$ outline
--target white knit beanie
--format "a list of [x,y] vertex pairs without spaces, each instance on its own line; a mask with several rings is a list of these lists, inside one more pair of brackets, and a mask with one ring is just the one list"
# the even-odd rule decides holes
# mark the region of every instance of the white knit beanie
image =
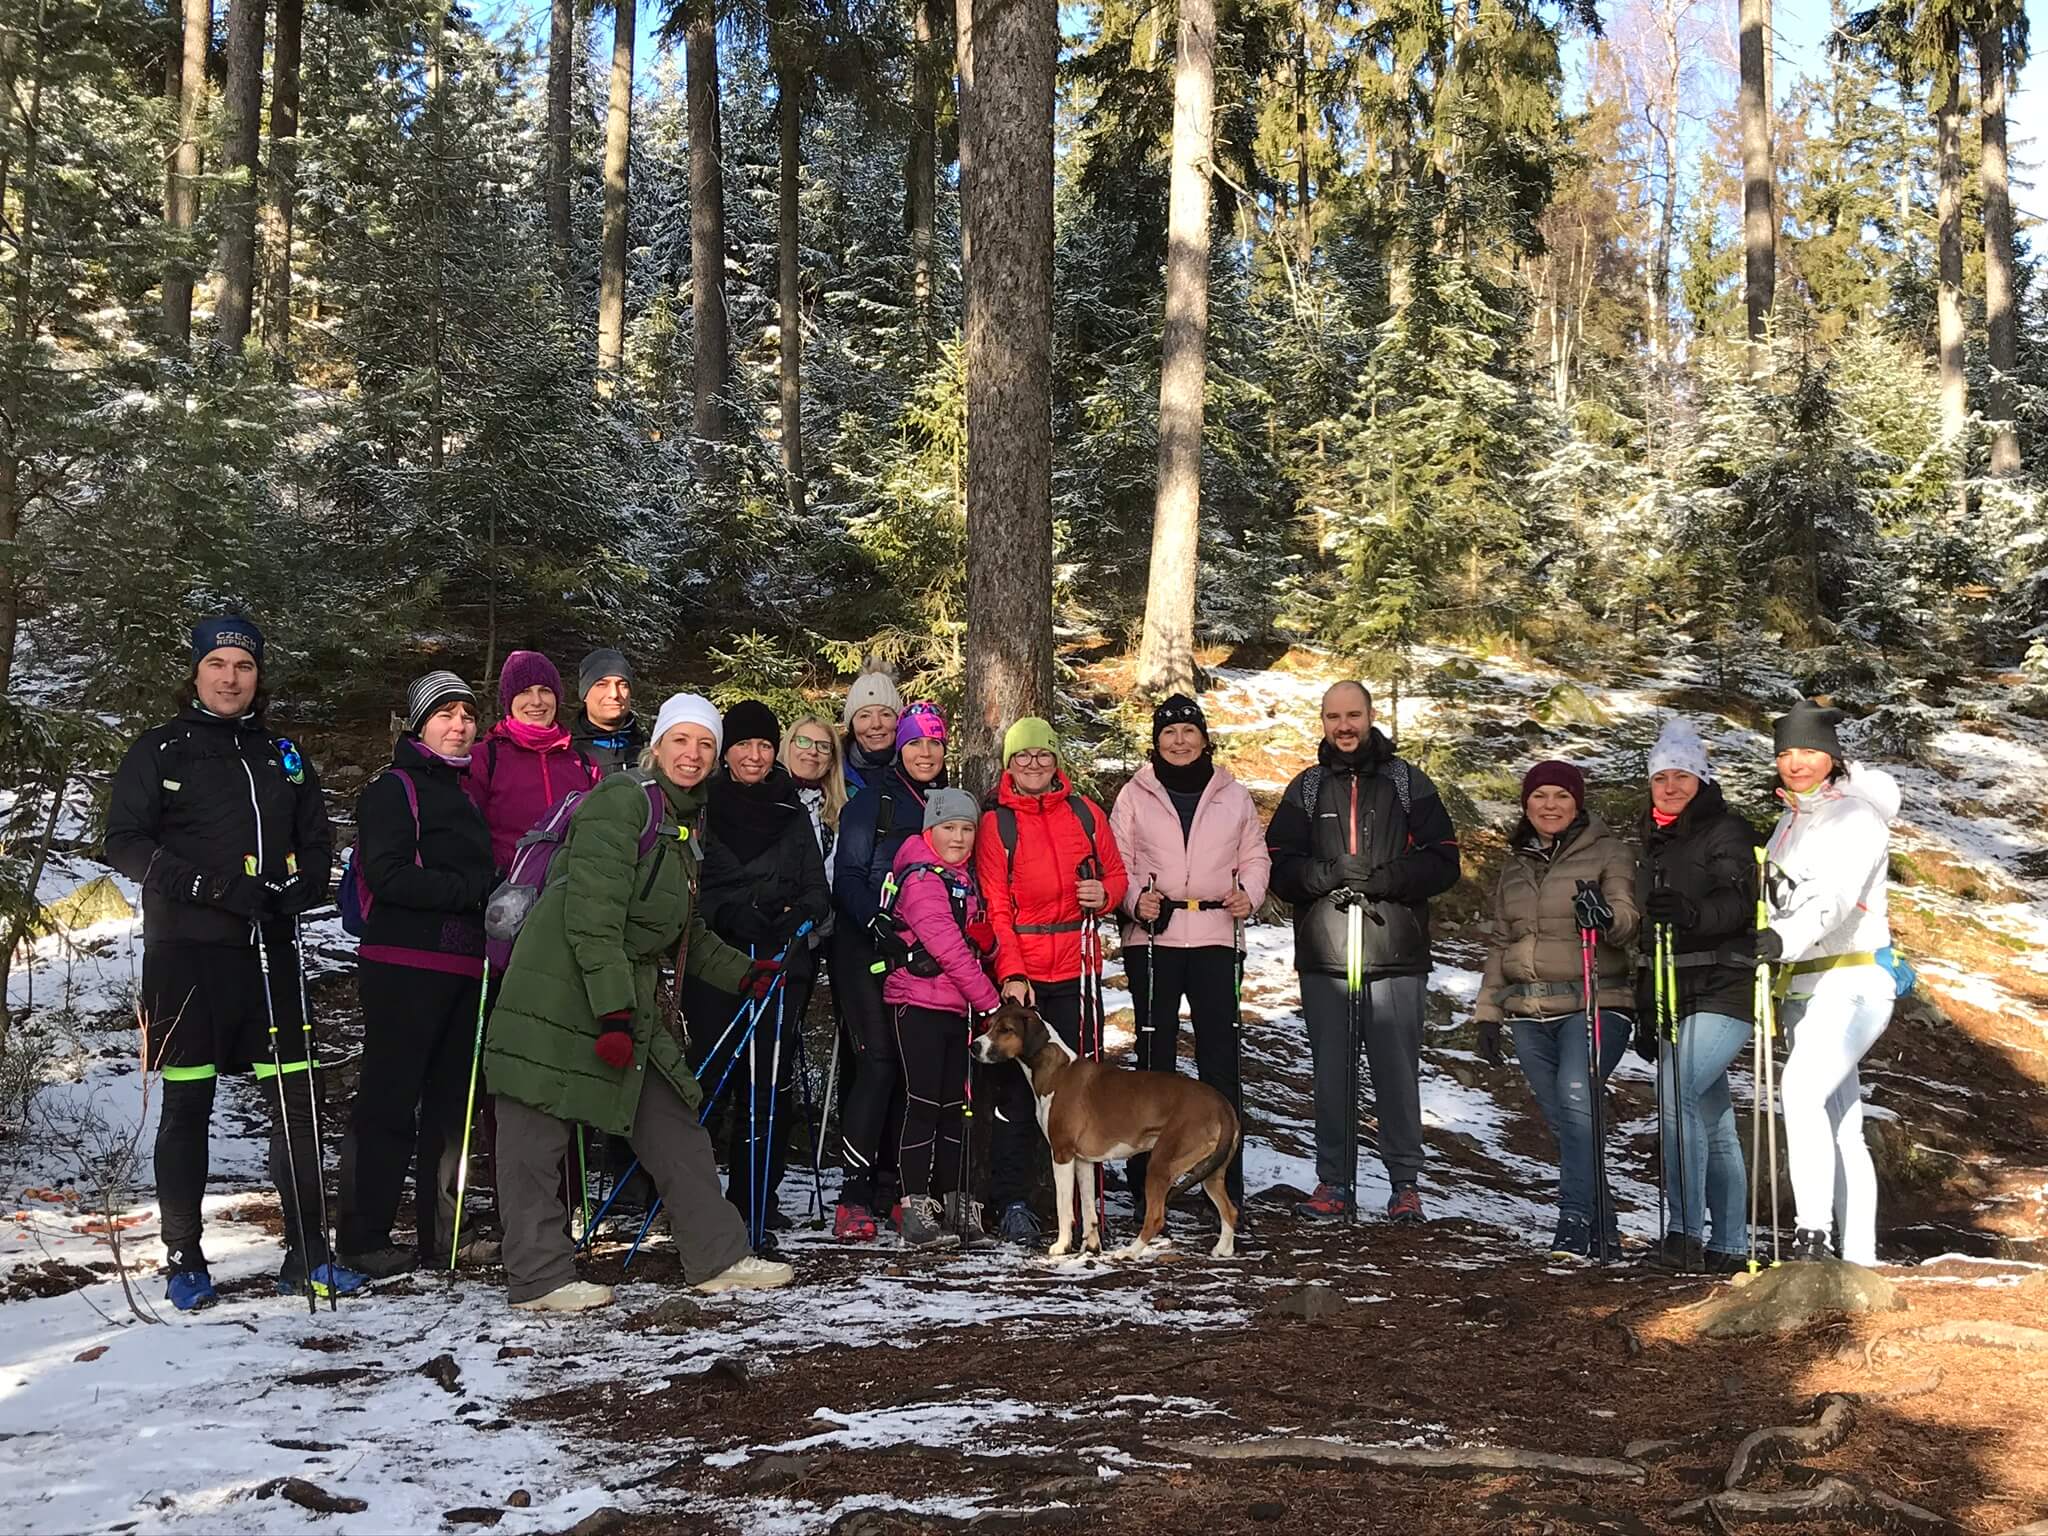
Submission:
[[859,676],[849,690],[842,716],[842,726],[850,726],[854,716],[862,708],[879,705],[887,708],[899,716],[903,713],[904,703],[897,685],[887,673],[872,670]]
[[1649,754],[1648,771],[1651,776],[1666,770],[1678,770],[1690,773],[1702,781],[1713,781],[1715,775],[1707,756],[1706,747],[1696,727],[1686,718],[1675,716],[1666,722]]
[[710,733],[719,752],[724,748],[721,712],[704,696],[693,693],[679,693],[669,697],[660,707],[650,740],[656,745],[673,726],[685,723],[698,724]]

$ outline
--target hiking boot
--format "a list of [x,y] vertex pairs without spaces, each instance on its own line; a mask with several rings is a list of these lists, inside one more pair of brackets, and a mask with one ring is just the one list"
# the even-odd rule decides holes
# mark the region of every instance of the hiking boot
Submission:
[[694,1289],[701,1293],[714,1294],[734,1290],[779,1288],[787,1285],[794,1279],[794,1269],[788,1264],[751,1255],[742,1258],[716,1276],[695,1285]]
[[900,1208],[903,1212],[903,1219],[899,1229],[899,1240],[903,1247],[916,1250],[931,1250],[956,1246],[959,1240],[958,1235],[946,1227],[941,1202],[928,1196],[911,1197]]
[[947,1229],[957,1237],[963,1250],[973,1251],[996,1246],[998,1241],[985,1230],[982,1205],[963,1192],[955,1191],[944,1196],[944,1221]]
[[611,1305],[615,1294],[610,1286],[575,1279],[541,1296],[512,1304],[515,1310],[554,1313],[576,1313]]
[[1562,1217],[1558,1222],[1550,1244],[1549,1255],[1552,1259],[1567,1261],[1585,1260],[1592,1256],[1593,1240],[1589,1224],[1576,1218]]
[[1419,1225],[1424,1223],[1426,1218],[1417,1186],[1411,1182],[1395,1186],[1386,1206],[1386,1216],[1389,1221],[1399,1224]]
[[1671,1232],[1665,1234],[1649,1261],[1652,1267],[1669,1272],[1688,1273],[1706,1273],[1705,1251],[1700,1240],[1679,1232]]
[[[335,1261],[331,1260],[313,1267],[311,1284],[314,1295],[321,1299],[350,1295],[362,1289],[369,1281],[369,1276]],[[281,1296],[303,1293],[307,1284],[305,1272],[289,1257],[276,1279],[276,1290]]]
[[866,1206],[855,1204],[840,1204],[835,1207],[833,1233],[834,1239],[843,1242],[872,1242],[878,1237],[877,1225]]
[[770,1208],[766,1215],[764,1225],[766,1230],[772,1232],[780,1232],[793,1230],[795,1224],[793,1219],[778,1208]]
[[502,1254],[502,1243],[496,1239],[485,1237],[477,1237],[463,1243],[456,1254],[457,1267],[469,1269],[486,1267],[500,1262]]
[[1714,1275],[1730,1275],[1747,1272],[1748,1266],[1747,1253],[1725,1251],[1708,1248],[1704,1255],[1706,1273]]
[[386,1279],[409,1273],[419,1266],[420,1258],[416,1251],[387,1244],[358,1253],[345,1253],[340,1257],[347,1266],[373,1279]]
[[213,1306],[219,1299],[208,1270],[204,1267],[190,1267],[172,1271],[168,1276],[166,1296],[171,1305],[180,1312],[195,1312]]
[[1824,1232],[1808,1229],[1798,1229],[1790,1246],[1783,1256],[1787,1262],[1816,1262],[1834,1258],[1829,1235]]
[[1006,1204],[999,1222],[999,1235],[1002,1241],[1021,1246],[1030,1247],[1038,1245],[1042,1239],[1042,1228],[1027,1202],[1019,1200]]
[[1319,1182],[1314,1192],[1307,1200],[1295,1203],[1294,1210],[1297,1215],[1311,1220],[1330,1220],[1346,1218],[1352,1211],[1352,1201],[1348,1193],[1339,1187]]

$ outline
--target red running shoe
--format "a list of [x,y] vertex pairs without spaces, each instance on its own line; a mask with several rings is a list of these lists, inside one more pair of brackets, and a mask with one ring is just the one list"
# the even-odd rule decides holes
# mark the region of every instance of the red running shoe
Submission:
[[1297,1215],[1308,1219],[1323,1220],[1342,1219],[1351,1213],[1351,1201],[1340,1187],[1319,1183],[1310,1199],[1295,1203],[1294,1209]]
[[1387,1218],[1393,1222],[1403,1224],[1423,1224],[1426,1218],[1417,1186],[1410,1182],[1395,1187],[1389,1199],[1386,1209]]
[[833,1234],[836,1240],[844,1242],[870,1242],[876,1240],[878,1233],[877,1225],[868,1209],[860,1205],[839,1204],[835,1208]]

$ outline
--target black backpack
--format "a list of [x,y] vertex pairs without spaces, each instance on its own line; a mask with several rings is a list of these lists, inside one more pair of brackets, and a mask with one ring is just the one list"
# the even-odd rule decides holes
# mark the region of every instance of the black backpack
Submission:
[[[1015,858],[1019,835],[1018,821],[1014,808],[999,802],[991,807],[998,835],[1006,855],[1006,883],[1013,883]],[[1091,861],[1100,869],[1094,812],[1086,799],[1071,791],[1067,797],[1067,803],[1081,826],[1088,843]]]
[[[893,871],[885,878],[880,905],[869,926],[869,936],[878,957],[869,968],[875,975],[884,975],[903,969],[922,979],[942,975],[942,965],[894,918],[895,905],[901,888]],[[904,881],[917,872],[936,873],[944,883],[956,925],[965,933],[968,920],[966,891],[957,883],[946,866],[936,863],[914,863],[903,870]]]

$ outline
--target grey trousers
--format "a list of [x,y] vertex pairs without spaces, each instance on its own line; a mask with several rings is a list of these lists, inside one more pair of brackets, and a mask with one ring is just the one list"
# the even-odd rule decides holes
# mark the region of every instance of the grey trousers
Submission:
[[[1392,1184],[1414,1183],[1419,1179],[1424,1163],[1419,1081],[1427,977],[1405,975],[1370,978],[1360,1002],[1360,1025],[1378,1121],[1378,1150]],[[1305,972],[1300,978],[1304,1012],[1313,1058],[1318,1181],[1347,1190],[1356,1184],[1356,1169],[1345,1169],[1347,1100],[1351,1091],[1347,991],[1343,978]]]
[[[663,1199],[686,1280],[694,1284],[718,1275],[750,1252],[746,1230],[738,1210],[723,1196],[710,1139],[668,1081],[657,1071],[647,1070],[629,1143]],[[498,1192],[509,1300],[516,1303],[537,1298],[578,1278],[563,1200],[561,1170],[571,1142],[571,1125],[500,1094],[496,1099]]]

